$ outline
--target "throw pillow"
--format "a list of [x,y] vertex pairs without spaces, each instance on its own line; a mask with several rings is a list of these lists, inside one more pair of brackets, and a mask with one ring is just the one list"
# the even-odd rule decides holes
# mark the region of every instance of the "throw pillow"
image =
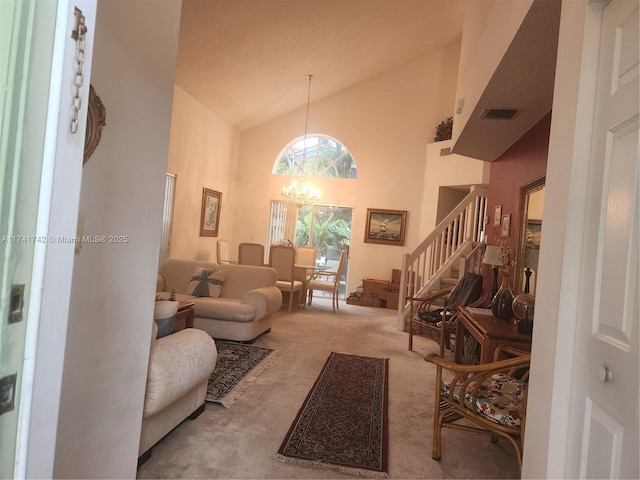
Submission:
[[172,333],[175,323],[175,319],[179,305],[179,301],[156,301],[154,311],[154,320],[157,325],[158,329],[156,338],[161,338]]
[[187,294],[199,297],[211,297],[216,298],[220,296],[221,291],[223,284],[227,272],[224,270],[215,271],[199,267],[195,270],[186,292]]

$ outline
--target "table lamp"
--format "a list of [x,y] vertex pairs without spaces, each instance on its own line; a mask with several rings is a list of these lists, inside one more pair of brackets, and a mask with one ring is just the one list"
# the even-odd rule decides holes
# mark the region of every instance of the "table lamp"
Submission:
[[503,261],[500,254],[500,247],[493,245],[487,245],[485,251],[482,262],[484,264],[492,265],[493,275],[493,281],[491,295],[491,299],[494,298],[498,290],[497,283],[499,267],[503,264]]

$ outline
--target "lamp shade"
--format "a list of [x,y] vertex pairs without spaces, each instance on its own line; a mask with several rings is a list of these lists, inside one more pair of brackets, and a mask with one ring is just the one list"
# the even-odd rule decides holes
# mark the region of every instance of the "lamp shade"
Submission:
[[503,265],[503,259],[501,258],[500,251],[501,250],[499,246],[491,245],[487,245],[485,251],[482,262],[483,264],[487,264],[497,266]]
[[525,253],[524,265],[526,268],[530,268],[536,271],[538,268],[539,250],[538,248],[526,246]]

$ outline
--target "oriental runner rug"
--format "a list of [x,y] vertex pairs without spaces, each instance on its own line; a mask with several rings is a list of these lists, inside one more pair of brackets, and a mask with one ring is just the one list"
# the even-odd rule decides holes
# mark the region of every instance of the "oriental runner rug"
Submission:
[[373,478],[387,478],[388,359],[366,357],[332,352],[330,356],[292,424],[276,456],[279,461],[317,468],[330,468],[344,473]]
[[253,381],[257,378],[282,351],[240,343],[216,341],[217,357],[215,369],[208,381],[208,387],[206,401],[217,403],[229,408],[242,394]]

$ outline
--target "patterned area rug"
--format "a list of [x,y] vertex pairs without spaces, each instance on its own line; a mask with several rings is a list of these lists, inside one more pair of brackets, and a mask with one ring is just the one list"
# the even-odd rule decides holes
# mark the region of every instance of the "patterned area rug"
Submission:
[[256,378],[281,352],[277,350],[239,343],[220,341],[215,341],[218,353],[215,369],[209,380],[206,401],[219,403],[226,407],[231,406],[237,399]]
[[373,478],[387,478],[388,359],[366,357],[332,352],[293,423],[276,456],[280,461],[318,468],[329,468],[346,473]]

